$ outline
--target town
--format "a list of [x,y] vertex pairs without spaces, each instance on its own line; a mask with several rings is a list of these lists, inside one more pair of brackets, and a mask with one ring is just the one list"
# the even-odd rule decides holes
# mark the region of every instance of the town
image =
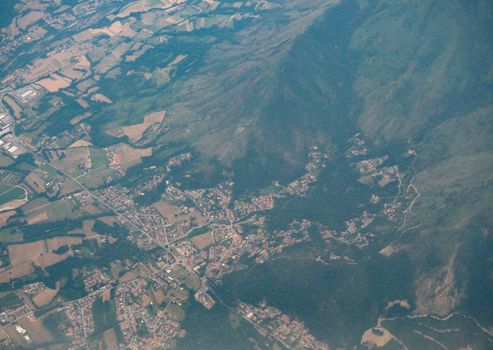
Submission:
[[[192,33],[206,34],[204,41],[209,42],[217,32],[229,38],[229,30],[279,6],[276,2],[261,0],[236,1],[194,0],[187,7],[184,0],[141,0],[131,1],[87,0],[70,6],[62,2],[21,0],[15,7],[19,15],[0,32],[0,62],[7,72],[0,82],[0,184],[2,192],[0,206],[0,347],[27,347],[42,348],[47,344],[72,349],[146,349],[171,348],[187,334],[183,323],[191,303],[196,303],[208,313],[221,306],[233,310],[263,336],[288,349],[329,349],[328,345],[312,336],[303,323],[264,303],[254,306],[241,302],[237,305],[225,305],[214,290],[228,274],[282,258],[289,249],[313,243],[312,231],[320,231],[320,244],[331,259],[313,258],[318,263],[354,263],[351,258],[338,256],[330,250],[334,243],[363,250],[375,237],[372,225],[380,216],[396,221],[411,207],[417,195],[405,174],[388,155],[374,155],[362,132],[352,136],[344,153],[360,183],[373,191],[367,210],[347,220],[341,230],[304,218],[286,220],[283,229],[268,227],[269,215],[284,201],[308,197],[316,188],[321,175],[333,170],[335,145],[314,143],[307,145],[299,176],[284,183],[276,181],[254,193],[235,195],[234,173],[227,168],[214,185],[187,186],[193,175],[179,173],[195,163],[199,150],[167,143],[161,148],[159,136],[169,130],[167,109],[154,107],[154,101],[121,106],[111,94],[111,81],[121,74],[131,82],[143,80],[159,91],[169,88],[177,75],[190,71],[197,60],[195,43],[191,54],[179,51]],[[164,59],[162,63],[135,64],[150,54]],[[8,59],[25,49],[26,65]],[[106,117],[122,111],[129,117],[108,121]],[[135,93],[133,82],[114,89]],[[101,115],[102,107],[112,108],[108,114]],[[384,190],[398,195],[378,196]]]
[[[126,227],[129,232],[126,238],[140,249],[152,252],[153,259],[125,263],[123,271],[116,275],[112,268],[83,268],[79,273],[83,282],[86,296],[71,302],[65,302],[57,295],[57,291],[37,282],[23,288],[25,302],[2,311],[0,321],[6,334],[3,341],[31,336],[25,320],[33,318],[40,305],[50,304],[57,307],[48,312],[49,316],[65,320],[63,330],[75,347],[88,347],[88,340],[96,329],[98,305],[112,305],[116,316],[113,325],[103,336],[107,345],[117,338],[115,334],[117,328],[124,342],[132,348],[151,348],[157,344],[171,344],[174,338],[184,336],[185,332],[179,325],[184,316],[184,306],[191,296],[207,309],[212,309],[217,301],[210,293],[210,281],[220,282],[226,274],[248,267],[251,263],[262,264],[279,255],[288,247],[312,240],[308,231],[313,223],[307,220],[293,221],[287,230],[267,232],[263,213],[274,208],[276,199],[288,195],[294,195],[291,184],[284,189],[279,184],[276,192],[232,200],[232,183],[229,179],[214,188],[195,190],[181,190],[162,175],[152,177],[139,187],[110,186],[95,190],[82,190],[70,196],[83,211],[98,205],[105,213],[104,226],[109,232],[99,232],[90,238],[103,242],[117,242],[120,238],[112,233],[115,227]],[[293,321],[276,309],[263,305],[258,308],[241,303],[239,311],[243,317],[254,323],[261,334],[269,334],[289,348],[298,349],[310,348],[327,349],[327,345],[314,339],[299,321]],[[326,240],[364,247],[372,237],[371,233],[360,233],[372,224],[376,214],[366,213],[348,222],[346,231],[339,232],[321,226],[321,236]],[[307,168],[311,177],[304,175],[298,180],[297,188],[304,188],[317,179],[319,159],[329,159],[328,155],[322,156],[313,145]],[[139,206],[134,202],[147,191],[155,191],[164,186],[160,200],[150,206]],[[170,171],[190,159],[190,153],[170,158],[166,169]],[[378,171],[378,165],[374,165],[372,172]],[[303,195],[298,189],[296,195]],[[39,304],[40,299],[47,300]]]
[[279,310],[270,306],[265,303],[261,304],[257,307],[244,303],[239,304],[238,311],[245,319],[254,324],[258,332],[264,335],[273,337],[279,341],[289,349],[302,349],[325,350],[329,350],[328,344],[320,341],[311,335],[304,325],[300,321],[291,319]]

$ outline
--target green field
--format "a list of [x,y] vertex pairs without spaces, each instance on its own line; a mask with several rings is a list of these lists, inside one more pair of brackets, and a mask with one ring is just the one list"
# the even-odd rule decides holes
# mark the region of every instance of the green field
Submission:
[[97,169],[101,167],[105,166],[109,163],[106,156],[106,152],[104,150],[97,148],[91,147],[89,148],[91,160],[93,165],[93,169]]
[[183,321],[185,318],[185,313],[183,309],[179,306],[178,305],[173,303],[169,303],[166,308],[167,313],[168,312],[175,317],[177,321]]
[[56,177],[57,175],[57,170],[50,165],[48,164],[47,164],[40,166],[40,169],[45,171],[49,173],[48,174],[49,176]]
[[102,298],[98,298],[94,303],[92,308],[93,318],[94,318],[95,332],[99,334],[106,330],[116,326],[118,328],[115,311],[115,306],[113,301],[103,301]]
[[50,221],[56,221],[78,217],[80,214],[78,210],[76,209],[74,201],[68,199],[64,199],[55,202],[51,205],[47,207],[48,215]]
[[23,304],[22,300],[14,293],[10,293],[0,298],[0,310],[2,310],[2,311],[7,308],[10,308],[19,306]]
[[73,200],[66,198],[60,200],[43,204],[36,207],[32,207],[27,211],[24,207],[24,212],[27,217],[31,218],[41,214],[46,213],[46,217],[42,221],[51,221],[49,222],[60,221],[66,219],[74,219],[78,218],[81,214],[80,210],[78,210]]
[[[110,169],[106,167],[101,167],[99,170],[94,170],[88,173],[80,176],[76,179],[79,181],[85,186],[90,187],[88,188],[98,187],[105,183],[107,177],[110,176],[113,178],[118,178],[120,175],[114,169]],[[94,169],[98,169],[99,168],[94,167]]]
[[10,158],[2,154],[0,154],[0,167],[6,167],[14,163],[14,161]]
[[24,198],[26,193],[24,189],[21,187],[15,186],[8,184],[0,184],[0,205],[4,204],[10,201],[18,199],[22,199]]
[[195,274],[186,270],[183,266],[179,265],[177,265],[172,269],[171,274],[171,276],[176,279],[183,281],[188,288],[197,290],[200,286],[201,282],[200,283],[200,278]]

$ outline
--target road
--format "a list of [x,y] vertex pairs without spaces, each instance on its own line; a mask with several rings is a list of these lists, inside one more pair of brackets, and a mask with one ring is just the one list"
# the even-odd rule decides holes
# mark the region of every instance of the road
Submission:
[[48,160],[34,151],[34,147],[26,142],[20,139],[16,139],[18,144],[23,147],[23,149],[45,164],[49,164],[51,167],[64,176],[74,182],[83,190],[87,193],[97,202],[101,204],[108,209],[118,217],[122,219],[133,229],[137,232],[141,232],[143,234],[151,241],[163,249],[167,252],[176,260],[176,255],[163,243],[151,236],[144,230],[133,221],[126,216],[120,213],[113,207],[95,194],[87,187],[79,181],[79,180],[53,164]]

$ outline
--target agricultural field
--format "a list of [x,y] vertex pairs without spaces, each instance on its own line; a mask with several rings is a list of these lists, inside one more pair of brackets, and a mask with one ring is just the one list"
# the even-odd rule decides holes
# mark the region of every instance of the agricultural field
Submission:
[[2,154],[0,154],[0,168],[6,167],[14,163],[14,162],[11,158],[6,156]]
[[120,162],[122,170],[125,172],[130,168],[141,163],[141,159],[144,157],[148,157],[152,155],[152,148],[135,148],[123,143],[121,143],[115,146],[114,146],[116,151],[120,156]]
[[108,160],[105,151],[101,149],[93,147],[89,148],[91,163],[92,161],[92,168],[94,169],[98,169],[107,165],[108,165]]
[[165,310],[171,314],[177,321],[182,321],[185,317],[185,312],[179,305],[172,303],[168,303]]
[[9,106],[13,111],[14,115],[16,119],[21,119],[22,108],[10,97],[8,96],[4,96],[3,99]]
[[115,350],[119,349],[117,337],[114,329],[112,328],[103,332],[103,336],[104,342],[106,346],[106,349],[111,350]]
[[51,303],[58,293],[57,289],[46,288],[32,298],[33,303],[39,308],[43,307]]
[[176,279],[184,282],[187,287],[191,289],[198,289],[200,286],[200,279],[194,272],[190,271],[189,271],[181,265],[177,265],[172,268],[172,269],[170,273],[171,276]]
[[21,231],[14,228],[7,228],[5,229],[0,231],[0,243],[6,244],[22,242],[23,238],[23,235]]
[[3,0],[0,12],[0,327],[0,349],[233,349],[244,350],[291,349],[490,349],[493,344],[493,218],[493,143],[493,64],[493,1],[484,0],[401,1],[371,0]]
[[166,299],[166,297],[163,291],[161,290],[157,290],[153,289],[151,290],[153,297],[154,301],[155,299],[156,304],[160,306],[163,305]]
[[191,238],[191,242],[195,245],[197,249],[202,250],[207,248],[213,244],[214,242],[211,232],[207,232],[202,234],[195,236]]
[[115,312],[115,305],[113,301],[103,301],[102,296],[93,303],[92,308],[92,312],[94,321],[95,331],[97,334],[101,334],[105,331],[117,325],[117,322]]
[[43,173],[40,172],[42,171],[33,171],[26,177],[25,182],[32,190],[38,193],[42,193],[46,191],[46,182],[43,178]]
[[128,282],[137,278],[139,275],[138,271],[134,270],[132,270],[127,272],[118,279],[120,283]]
[[67,147],[70,148],[87,147],[92,146],[92,143],[86,140],[81,139],[76,141]]
[[14,209],[24,204],[27,200],[27,191],[23,187],[7,184],[0,184],[0,211],[11,209]]
[[110,104],[114,102],[106,96],[100,93],[97,93],[91,96],[91,100],[93,101]]
[[30,275],[35,271],[33,267],[32,262],[23,262],[19,263],[0,272],[0,283],[9,283],[13,280],[21,278]]
[[65,219],[74,219],[84,215],[78,210],[74,200],[67,197],[59,200],[51,202],[45,199],[37,199],[35,203],[30,203],[26,206],[23,207],[23,212],[26,217],[29,224],[34,224],[44,222],[48,222],[59,221]]
[[36,82],[39,85],[43,87],[51,93],[56,92],[57,92],[62,89],[64,89],[70,86],[72,82],[71,80],[65,77],[63,77],[57,74],[53,74],[51,77],[40,80]]
[[39,344],[51,342],[54,340],[53,335],[49,331],[43,324],[42,320],[38,318],[34,317],[27,317],[19,321],[19,325],[27,331],[31,335],[34,342]]
[[0,228],[2,227],[6,224],[10,217],[14,216],[17,213],[13,210],[8,211],[2,212],[0,214]]
[[207,221],[207,217],[203,215],[200,211],[194,208],[189,208],[179,207],[169,202],[161,201],[155,202],[153,206],[168,222],[170,224],[175,224],[181,222],[186,222],[192,220],[199,226],[203,226]]
[[[85,186],[89,188],[97,188],[106,183],[108,179],[119,179],[122,175],[117,171],[104,166],[94,170],[82,175],[76,179]],[[62,195],[70,193],[68,192],[62,192]]]
[[122,133],[126,135],[130,140],[130,141],[134,143],[139,141],[143,136],[146,131],[150,128],[155,125],[160,125],[164,119],[165,115],[165,111],[159,111],[146,115],[143,122],[139,124],[130,125],[126,126],[122,126],[121,129]]
[[8,245],[9,260],[13,266],[25,263],[33,263],[41,267],[47,267],[65,259],[73,253],[69,251],[60,255],[53,252],[63,247],[75,245],[79,245],[83,242],[81,237],[67,237],[57,237],[49,239],[27,243]]
[[92,160],[89,148],[87,147],[78,147],[76,148],[69,148],[63,151],[59,157],[55,155],[52,161],[53,165],[58,168],[69,174],[70,176],[77,177],[83,174],[87,171],[93,168]]
[[[93,230],[94,226],[96,220],[92,219],[82,220],[82,227],[76,228],[68,232],[70,234],[83,234],[85,237],[85,239],[98,239],[103,238],[101,234]],[[97,219],[102,221],[100,218]]]
[[15,307],[19,306],[23,304],[22,300],[14,293],[12,292],[1,292],[0,295],[0,312],[3,312],[5,308]]

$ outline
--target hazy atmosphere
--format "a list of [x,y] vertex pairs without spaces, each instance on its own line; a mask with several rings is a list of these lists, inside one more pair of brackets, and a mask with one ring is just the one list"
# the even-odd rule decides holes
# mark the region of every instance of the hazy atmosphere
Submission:
[[0,349],[61,350],[65,349],[288,350],[380,349],[385,350],[493,350],[493,2],[488,0],[0,0]]

